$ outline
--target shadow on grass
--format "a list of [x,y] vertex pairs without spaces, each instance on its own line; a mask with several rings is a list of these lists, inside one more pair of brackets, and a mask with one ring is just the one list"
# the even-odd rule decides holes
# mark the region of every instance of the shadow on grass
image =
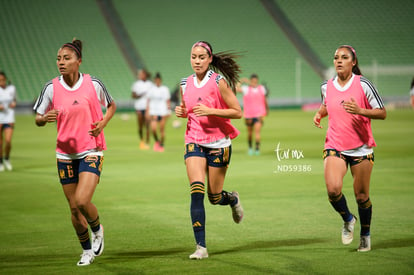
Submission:
[[326,242],[326,240],[322,239],[318,239],[314,238],[316,239],[291,239],[279,240],[259,241],[251,242],[251,243],[239,246],[229,249],[214,252],[215,255],[221,254],[225,254],[229,253],[236,252],[251,250],[263,249],[270,248],[287,247],[291,247],[307,245]]
[[[271,248],[300,246],[326,242],[326,240],[320,239],[286,239],[288,240],[264,241],[257,241],[253,242],[243,245],[234,247],[230,249],[214,251],[214,255],[233,253],[252,250]],[[192,249],[188,247],[184,247],[182,248],[173,248],[158,250],[149,250],[125,251],[116,253],[111,253],[111,256],[105,257],[106,259],[111,258],[149,258],[153,257],[166,256],[188,252]]]
[[405,238],[403,239],[392,239],[380,241],[378,243],[374,242],[372,245],[374,250],[379,249],[397,248],[412,247],[414,246],[414,238]]
[[[0,274],[10,274],[14,273],[17,274],[21,272],[22,274],[30,271],[34,274],[36,270],[46,267],[53,269],[58,267],[62,265],[66,265],[69,263],[75,264],[79,258],[75,255],[77,254],[60,253],[42,254],[41,253],[28,255],[29,254],[23,254],[19,255],[11,254],[7,256],[3,255],[0,255]],[[6,270],[13,270],[9,272]]]
[[105,257],[106,259],[111,258],[118,258],[116,259],[123,258],[149,258],[163,256],[167,256],[182,253],[188,251],[188,248],[170,248],[168,249],[156,250],[126,251],[116,253],[111,253],[111,257]]

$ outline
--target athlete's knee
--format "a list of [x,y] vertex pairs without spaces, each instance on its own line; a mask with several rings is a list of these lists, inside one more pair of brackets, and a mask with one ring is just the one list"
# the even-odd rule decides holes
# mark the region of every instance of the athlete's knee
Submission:
[[335,202],[339,200],[340,200],[343,195],[341,191],[328,191],[328,195],[329,201]]
[[357,203],[360,209],[361,208],[368,208],[372,206],[372,204],[369,197],[367,196],[366,196],[362,198],[357,198]]
[[341,194],[342,192],[342,181],[334,180],[330,180],[326,181],[326,187],[328,196],[331,197],[337,196]]
[[355,198],[357,202],[358,203],[363,202],[369,199],[369,193],[365,190],[360,190],[356,189],[358,190],[354,190]]
[[77,209],[81,211],[82,212],[86,211],[90,203],[91,202],[86,199],[82,198],[77,198],[75,202],[76,202],[76,205]]
[[71,214],[76,220],[80,220],[80,216],[83,214],[79,211],[81,210],[76,206],[72,206],[74,207],[70,207]]

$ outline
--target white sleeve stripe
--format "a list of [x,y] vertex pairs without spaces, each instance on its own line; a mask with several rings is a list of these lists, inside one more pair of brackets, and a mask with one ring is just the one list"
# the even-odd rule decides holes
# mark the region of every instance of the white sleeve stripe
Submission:
[[184,94],[186,89],[187,83],[187,78],[182,78],[180,82],[181,89],[183,94]]
[[361,82],[365,83],[369,87],[377,102],[380,107],[380,108],[384,108],[384,105],[382,100],[374,86],[369,80],[363,77],[361,77]]
[[95,77],[92,77],[91,75],[91,80],[96,82],[97,83],[101,86],[104,93],[104,94],[106,101],[108,104],[112,102],[113,100],[113,99],[107,90],[105,86],[102,81]]
[[321,103],[323,104],[325,103],[326,91],[325,85],[326,86],[328,81],[326,80],[320,85],[321,95],[320,93],[321,99]]
[[52,80],[51,80],[45,84],[42,90],[36,103],[36,104],[33,109],[36,111],[37,111],[37,110],[41,104],[44,98],[45,92],[46,91],[48,86],[53,84]]
[[182,78],[180,84],[182,86],[186,85],[187,79],[188,78]]
[[218,74],[216,78],[216,82],[218,86],[219,85],[219,81],[222,79],[225,79],[222,75]]

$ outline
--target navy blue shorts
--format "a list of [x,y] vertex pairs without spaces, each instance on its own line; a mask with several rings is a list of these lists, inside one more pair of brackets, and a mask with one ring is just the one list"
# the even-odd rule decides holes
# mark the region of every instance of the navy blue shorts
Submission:
[[141,115],[145,117],[146,113],[146,109],[142,110],[136,110],[136,113],[140,113]]
[[100,176],[102,170],[103,160],[104,160],[103,156],[90,155],[82,159],[69,160],[61,159],[57,159],[57,165],[59,178],[62,185],[67,184],[74,183],[78,183],[79,179],[79,173],[84,172],[90,172]]
[[343,159],[346,163],[347,165],[352,166],[353,166],[360,163],[364,160],[366,159],[370,161],[373,165],[374,163],[374,153],[363,156],[348,156],[341,153],[341,152],[334,149],[325,149],[323,152],[323,159],[324,159],[329,156],[334,156]]
[[0,129],[3,130],[8,128],[12,128],[13,129],[14,128],[14,124],[4,123],[6,124],[0,124]]
[[261,118],[260,117],[257,117],[253,118],[246,118],[245,121],[246,126],[250,126],[249,127],[254,125],[255,124],[260,122],[263,123]]
[[229,147],[219,148],[210,148],[204,147],[198,144],[193,143],[185,144],[185,152],[184,159],[191,157],[201,157],[207,159],[207,165],[213,167],[228,167],[230,162],[232,149],[231,144]]
[[162,120],[163,116],[156,115],[152,115],[154,116],[151,116],[151,120],[154,121],[160,122]]

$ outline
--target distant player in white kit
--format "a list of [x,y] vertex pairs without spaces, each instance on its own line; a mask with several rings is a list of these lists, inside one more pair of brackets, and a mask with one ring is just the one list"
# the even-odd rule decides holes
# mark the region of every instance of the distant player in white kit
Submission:
[[[12,166],[10,162],[11,142],[14,129],[15,118],[15,114],[14,109],[16,106],[16,87],[8,82],[5,72],[0,72],[0,172],[2,172],[6,169],[10,171],[12,170]],[[3,140],[5,144],[4,147],[4,155],[3,152]]]
[[[149,90],[148,97],[147,112],[149,116],[150,124],[151,131],[155,141],[153,148],[154,151],[162,152],[164,151],[165,131],[165,124],[167,119],[170,114],[170,92],[167,86],[162,85],[162,79],[160,73],[157,73],[154,79],[154,83],[153,87]],[[159,137],[157,132],[159,127]]]
[[[137,115],[138,129],[138,133],[140,140],[140,150],[149,150],[148,142],[149,144],[149,122],[147,119],[146,111],[147,105],[147,98],[148,92],[154,84],[150,80],[150,75],[148,71],[144,69],[140,69],[138,72],[138,80],[134,82],[131,89],[132,91],[131,95],[134,100],[134,107]],[[144,135],[144,128],[145,130],[145,138]]]

